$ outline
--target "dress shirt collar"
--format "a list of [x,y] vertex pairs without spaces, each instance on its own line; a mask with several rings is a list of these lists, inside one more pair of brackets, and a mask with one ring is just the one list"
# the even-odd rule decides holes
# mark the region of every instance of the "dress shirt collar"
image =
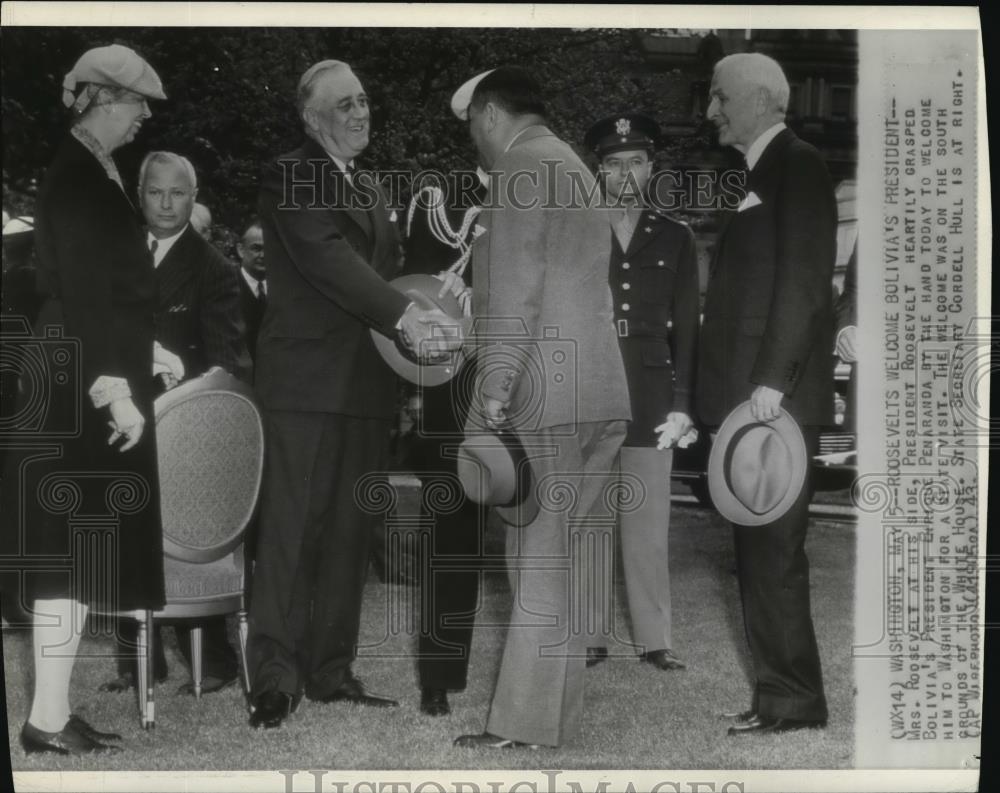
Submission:
[[244,267],[240,266],[240,271],[244,279],[249,286],[254,295],[259,296],[261,288],[264,294],[267,295],[267,289],[266,280],[260,280],[250,275]]
[[748,169],[752,170],[760,158],[767,146],[787,125],[783,122],[778,122],[759,135],[748,148],[746,154],[746,158]]
[[185,224],[181,231],[167,238],[155,238],[152,232],[147,231],[147,247],[151,247],[153,239],[157,240],[157,248],[153,255],[153,259],[154,267],[158,267],[174,244],[184,233],[188,229],[188,224]]

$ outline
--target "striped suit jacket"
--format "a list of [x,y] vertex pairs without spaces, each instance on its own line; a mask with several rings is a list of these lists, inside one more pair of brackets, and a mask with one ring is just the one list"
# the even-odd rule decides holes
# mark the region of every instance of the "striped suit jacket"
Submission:
[[156,276],[159,294],[156,315],[156,338],[162,346],[180,357],[184,365],[186,377],[198,376],[215,365],[249,383],[252,369],[245,338],[246,330],[241,311],[237,269],[219,252],[189,226],[157,267]]

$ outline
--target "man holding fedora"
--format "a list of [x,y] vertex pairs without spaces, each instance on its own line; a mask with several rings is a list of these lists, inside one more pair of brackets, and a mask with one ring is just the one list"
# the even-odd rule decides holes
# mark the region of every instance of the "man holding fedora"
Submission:
[[809,569],[805,549],[810,491],[806,470],[818,444],[818,426],[828,422],[832,406],[832,335],[831,281],[836,249],[837,209],[830,177],[817,149],[798,139],[784,124],[790,87],[779,65],[766,55],[754,53],[727,56],[714,67],[708,116],[718,129],[720,142],[744,153],[748,170],[745,200],[723,222],[712,263],[704,309],[695,404],[706,426],[721,427],[713,446],[709,480],[718,509],[733,521],[737,568],[746,629],[755,675],[751,709],[736,716],[730,735],[778,733],[801,728],[825,726],[827,715],[819,655],[810,611]]
[[[610,242],[605,214],[585,199],[596,192],[594,177],[572,149],[546,127],[545,109],[537,80],[519,67],[503,67],[477,76],[459,88],[452,100],[453,111],[467,123],[482,166],[490,175],[490,196],[479,221],[485,230],[473,247],[473,290],[478,372],[468,428],[510,428],[527,448],[541,508],[507,528],[507,552],[514,605],[485,732],[457,737],[457,746],[503,748],[537,745],[557,746],[572,738],[582,720],[586,641],[580,626],[590,618],[579,590],[595,578],[604,580],[610,564],[610,553],[585,562],[580,549],[606,505],[602,502],[630,414],[624,370],[612,322],[612,301],[607,279]],[[610,524],[596,530],[601,550],[610,546]],[[567,347],[575,358],[569,366]]]
[[359,478],[385,468],[397,390],[395,376],[377,353],[368,329],[396,338],[420,356],[432,356],[458,345],[457,334],[448,340],[432,332],[438,326],[453,330],[456,324],[440,310],[424,310],[386,282],[398,269],[399,242],[381,189],[369,175],[355,170],[355,161],[369,145],[369,98],[348,64],[328,59],[308,68],[299,81],[295,102],[307,137],[302,146],[265,167],[259,203],[267,277],[267,303],[256,347],[255,388],[264,407],[267,439],[250,619],[249,656],[252,681],[252,727],[277,728],[290,714],[302,695],[316,702],[392,707],[396,701],[368,693],[352,672],[374,516],[365,512],[356,491]]

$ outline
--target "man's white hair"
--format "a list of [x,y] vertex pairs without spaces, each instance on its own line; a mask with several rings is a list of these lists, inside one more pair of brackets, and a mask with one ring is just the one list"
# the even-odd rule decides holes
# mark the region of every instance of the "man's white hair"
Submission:
[[197,176],[193,165],[188,159],[176,153],[164,151],[155,151],[147,154],[141,164],[139,172],[139,189],[141,190],[145,184],[147,172],[150,165],[154,163],[161,164],[171,164],[179,166],[185,171],[191,183],[193,191],[197,189]]
[[755,87],[762,88],[768,92],[774,110],[787,113],[790,91],[788,81],[780,65],[772,57],[759,53],[738,53],[723,57],[715,66],[716,73],[724,68],[731,68],[743,83]]
[[313,96],[316,84],[321,75],[328,71],[336,69],[344,69],[351,70],[349,65],[342,61],[330,59],[318,62],[309,68],[301,77],[297,86],[296,95],[296,107],[300,117]]

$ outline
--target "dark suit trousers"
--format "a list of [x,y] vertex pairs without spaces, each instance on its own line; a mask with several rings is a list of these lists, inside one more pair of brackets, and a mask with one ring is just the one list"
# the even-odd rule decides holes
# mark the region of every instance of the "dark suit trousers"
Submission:
[[[451,512],[452,505],[439,512],[430,511],[427,504],[428,499],[422,499],[422,517],[433,521],[429,548],[422,552],[420,583],[422,618],[418,642],[418,673],[421,687],[461,690],[466,687],[472,636],[477,607],[486,516],[486,509],[458,494],[461,504]],[[443,480],[429,475],[421,478],[424,492],[439,486],[445,492],[461,493],[461,489],[453,487],[454,475]]]
[[[827,708],[823,688],[821,666],[811,615],[809,565],[805,550],[811,488],[808,477],[802,494],[785,515],[773,523],[754,527],[734,525],[735,550],[746,634],[753,659],[756,681],[752,707],[763,717],[809,720],[827,719]],[[818,445],[818,429],[807,425],[803,430],[809,456],[815,455]]]
[[362,477],[383,472],[388,457],[389,421],[332,414],[266,410],[266,454],[250,617],[248,655],[254,697],[270,689],[317,699],[333,693],[345,679],[355,655],[373,522],[383,517],[375,508],[364,510],[359,500],[377,500],[378,486],[366,487],[364,495],[354,489]]

